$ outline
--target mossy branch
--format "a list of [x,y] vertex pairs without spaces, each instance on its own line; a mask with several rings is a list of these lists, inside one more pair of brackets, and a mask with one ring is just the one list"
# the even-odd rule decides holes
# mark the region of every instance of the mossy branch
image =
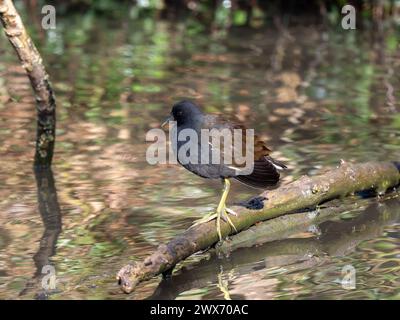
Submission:
[[[248,228],[258,222],[284,215],[308,208],[312,208],[328,200],[338,198],[364,190],[373,190],[382,195],[387,189],[397,186],[400,180],[400,173],[396,165],[390,162],[370,162],[362,164],[353,164],[342,162],[340,166],[323,174],[314,177],[304,176],[296,181],[280,187],[272,191],[265,192],[260,196],[268,200],[263,201],[263,208],[259,210],[251,210],[241,207],[233,207],[238,215],[231,218],[239,232]],[[141,262],[135,262],[124,267],[117,273],[117,278],[123,291],[127,293],[132,292],[138,283],[151,278],[172,269],[178,263],[194,253],[208,248],[218,242],[218,236],[215,225],[215,220],[210,222],[192,227],[166,244],[161,244],[154,253]],[[221,223],[221,233],[225,237],[234,233],[229,224]],[[286,227],[291,228],[290,224]]]

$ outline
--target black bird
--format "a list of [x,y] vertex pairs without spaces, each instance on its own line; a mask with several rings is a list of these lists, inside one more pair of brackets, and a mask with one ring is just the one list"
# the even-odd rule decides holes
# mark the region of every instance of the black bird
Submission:
[[[201,177],[211,179],[222,179],[224,187],[223,193],[219,204],[216,211],[197,221],[194,225],[209,221],[215,218],[217,219],[217,232],[221,240],[220,219],[226,219],[236,232],[236,228],[227,214],[236,214],[231,210],[225,207],[225,203],[230,187],[230,183],[229,178],[233,178],[249,186],[257,188],[264,188],[278,184],[280,175],[278,171],[287,168],[284,164],[271,158],[268,154],[272,151],[256,136],[254,136],[254,147],[252,151],[254,154],[252,166],[253,170],[249,172],[244,170],[244,163],[239,164],[236,158],[232,156],[232,164],[226,164],[225,161],[227,154],[223,151],[225,140],[221,139],[218,146],[213,140],[202,136],[201,132],[205,130],[208,131],[216,129],[222,133],[232,132],[232,137],[235,137],[233,133],[235,129],[241,129],[242,133],[240,137],[242,143],[238,147],[233,138],[231,141],[230,152],[240,151],[245,155],[246,139],[245,127],[238,123],[224,120],[220,116],[204,114],[195,104],[189,101],[182,101],[174,104],[169,118],[164,122],[162,126],[166,125],[170,121],[176,121],[176,127],[173,127],[174,132],[171,136],[172,144],[179,163],[188,170]],[[189,148],[193,144],[188,144],[189,138],[181,142],[179,138],[184,129],[190,129],[196,134],[197,138],[194,142],[198,147],[197,152]],[[215,163],[215,158],[212,158],[212,152],[218,150],[219,162]]]

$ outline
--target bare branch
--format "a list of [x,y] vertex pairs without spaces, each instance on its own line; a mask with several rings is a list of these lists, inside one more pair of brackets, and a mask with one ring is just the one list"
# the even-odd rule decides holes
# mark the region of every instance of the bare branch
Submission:
[[[273,218],[308,208],[312,208],[325,201],[345,196],[362,190],[374,190],[382,195],[387,189],[397,186],[400,180],[400,172],[394,163],[387,162],[377,163],[376,161],[363,164],[355,164],[343,163],[337,168],[315,177],[304,176],[297,180],[267,193],[263,193],[261,197],[269,198],[263,204],[263,208],[259,210],[249,210],[242,207],[233,208],[239,215],[231,218],[238,231],[244,230],[258,222],[270,219],[267,223],[272,223],[271,228],[283,230],[282,225],[277,228],[277,223],[282,224],[281,220],[275,223]],[[137,284],[142,281],[170,270],[180,261],[197,252],[208,248],[218,242],[218,237],[214,220],[186,230],[183,234],[176,237],[166,244],[161,244],[154,253],[149,256],[143,261],[130,264],[122,268],[116,276],[123,291],[127,293],[132,292]],[[221,232],[224,237],[234,233],[229,224],[222,223]],[[288,223],[285,227],[290,228],[294,224]]]
[[35,96],[37,108],[37,130],[36,143],[35,166],[40,167],[49,167],[52,161],[55,139],[55,133],[56,119],[55,112],[56,108],[55,97],[40,55],[37,49],[28,34],[20,17],[11,0],[0,0],[0,19],[4,27],[6,35],[14,48],[23,67],[26,71],[32,86]]

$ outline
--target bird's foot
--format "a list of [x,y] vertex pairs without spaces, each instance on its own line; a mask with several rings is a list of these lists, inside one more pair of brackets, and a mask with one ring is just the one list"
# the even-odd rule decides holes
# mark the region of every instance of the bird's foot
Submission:
[[194,221],[194,222],[191,227],[197,226],[197,225],[209,222],[210,221],[217,218],[217,213],[212,212],[206,215],[202,218]]
[[229,215],[237,216],[237,213],[233,210],[229,208],[225,208],[226,213],[231,214]]
[[230,220],[229,215],[237,216],[237,213],[231,209],[225,207],[224,210],[223,215],[221,216],[224,221],[229,223],[233,229],[237,232],[237,230],[231,219]]
[[219,237],[219,240],[222,240],[221,223],[221,219],[226,222],[237,232],[237,230],[231,219],[230,220],[229,215],[232,215],[237,216],[236,212],[231,209],[224,207],[223,208],[216,212],[210,213],[208,214],[202,218],[195,221],[194,222],[191,227],[197,226],[197,225],[209,222],[210,221],[216,219],[217,228],[217,232]]
[[232,215],[237,216],[236,212],[235,212],[231,209],[227,208],[224,206],[219,212],[217,208],[217,230],[219,237],[220,240],[222,240],[222,236],[220,222],[221,219],[228,223],[232,227],[235,232],[237,232],[237,230],[235,226],[229,216],[230,215]]

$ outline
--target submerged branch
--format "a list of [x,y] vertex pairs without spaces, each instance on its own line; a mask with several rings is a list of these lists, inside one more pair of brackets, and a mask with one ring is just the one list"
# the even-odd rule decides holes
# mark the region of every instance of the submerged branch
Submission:
[[14,48],[23,67],[26,71],[35,95],[37,110],[37,127],[36,142],[35,167],[49,167],[52,161],[55,139],[55,132],[56,118],[55,111],[56,107],[54,94],[40,55],[37,49],[28,34],[20,17],[11,0],[0,0],[0,19],[4,27],[6,36]]
[[[304,176],[296,181],[280,187],[272,191],[264,192],[260,197],[268,199],[263,202],[263,208],[258,210],[251,210],[241,207],[234,208],[238,215],[231,218],[239,232],[248,228],[258,222],[270,219],[267,223],[271,224],[270,229],[290,229],[294,223],[277,221],[273,218],[305,209],[314,207],[328,200],[338,198],[364,190],[373,190],[382,195],[387,189],[397,186],[400,180],[400,173],[395,164],[388,162],[371,162],[363,164],[357,164],[343,163],[337,168],[320,175],[312,177]],[[194,253],[208,248],[218,242],[218,236],[215,225],[215,220],[210,222],[192,227],[166,244],[161,244],[154,253],[141,262],[135,262],[124,267],[119,271],[117,278],[123,291],[129,293],[133,291],[136,285],[140,282],[169,271],[178,263]],[[221,230],[223,238],[234,233],[229,224],[221,223]]]

